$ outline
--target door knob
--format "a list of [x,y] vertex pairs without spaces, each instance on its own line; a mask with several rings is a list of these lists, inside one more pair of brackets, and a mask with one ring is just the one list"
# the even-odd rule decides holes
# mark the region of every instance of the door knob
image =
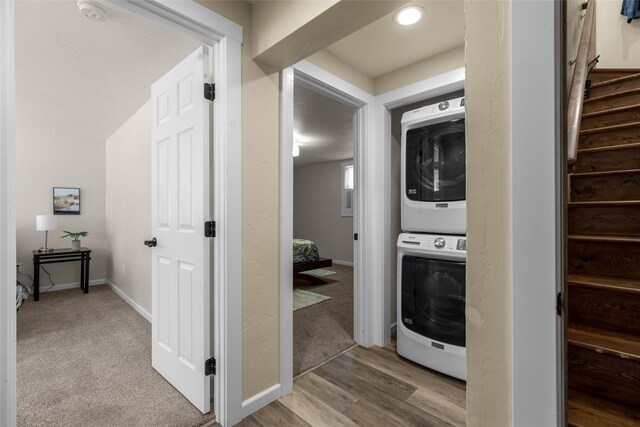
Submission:
[[144,243],[146,246],[151,247],[156,247],[157,245],[157,240],[155,237],[150,240],[145,240]]

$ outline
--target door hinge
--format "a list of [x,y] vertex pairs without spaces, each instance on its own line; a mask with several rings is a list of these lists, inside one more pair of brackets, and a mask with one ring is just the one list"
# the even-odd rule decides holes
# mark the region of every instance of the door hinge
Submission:
[[358,238],[358,233],[354,233],[353,237],[355,241],[356,240],[357,242]]
[[204,83],[204,98],[210,101],[214,101],[215,99],[215,84],[213,83]]
[[562,292],[558,292],[557,294],[556,307],[556,311],[558,316],[562,316],[563,310],[563,303]]
[[216,237],[216,222],[214,221],[206,221],[204,225],[204,233],[205,237],[209,238]]
[[205,376],[215,375],[216,373],[216,361],[213,357],[205,361]]

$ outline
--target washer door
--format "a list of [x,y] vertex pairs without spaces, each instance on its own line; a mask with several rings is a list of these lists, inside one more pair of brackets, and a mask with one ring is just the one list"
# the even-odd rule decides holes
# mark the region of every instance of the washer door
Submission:
[[406,137],[406,177],[406,197],[410,200],[424,202],[441,202],[465,200],[466,192],[465,120],[463,118],[408,130]]
[[402,271],[401,320],[406,328],[428,338],[444,343],[461,347],[465,347],[466,329],[465,306],[466,288],[465,263],[430,259],[414,256],[405,255],[402,259]]

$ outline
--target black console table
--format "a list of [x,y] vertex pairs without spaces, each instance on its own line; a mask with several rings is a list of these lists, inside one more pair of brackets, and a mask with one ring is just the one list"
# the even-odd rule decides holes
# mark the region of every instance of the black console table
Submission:
[[55,249],[49,252],[45,252],[33,251],[34,279],[34,301],[39,301],[39,286],[40,266],[45,264],[80,261],[81,265],[80,286],[84,293],[89,293],[89,271],[91,250],[82,247],[80,250],[64,249]]

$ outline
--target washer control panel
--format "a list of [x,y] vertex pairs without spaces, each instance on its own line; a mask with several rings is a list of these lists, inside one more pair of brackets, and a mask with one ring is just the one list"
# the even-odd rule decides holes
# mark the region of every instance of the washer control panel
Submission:
[[422,234],[403,233],[399,235],[397,243],[398,247],[407,248],[411,248],[417,250],[431,250],[435,252],[447,252],[462,253],[466,252],[466,238],[462,236],[440,235]]

